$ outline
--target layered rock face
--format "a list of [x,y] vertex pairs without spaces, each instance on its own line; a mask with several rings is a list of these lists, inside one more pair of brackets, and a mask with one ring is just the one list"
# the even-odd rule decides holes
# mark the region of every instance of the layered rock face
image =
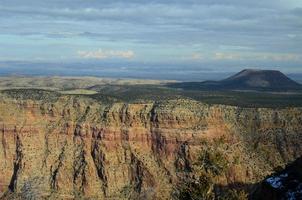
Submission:
[[1,98],[0,104],[0,195],[12,193],[25,195],[32,192],[41,199],[75,199],[84,197],[91,199],[124,199],[132,195],[142,199],[170,199],[172,190],[180,175],[190,170],[198,153],[203,149],[216,149],[223,152],[228,161],[226,172],[217,178],[217,184],[224,186],[243,184],[249,185],[261,180],[271,172],[276,166],[282,166],[302,155],[302,108],[273,109],[255,108],[243,108],[219,105],[208,105],[188,100],[173,100],[161,102],[142,103],[132,104],[122,103],[104,104],[88,98],[71,96],[63,96],[51,102],[47,102],[28,100],[17,100],[9,98]]

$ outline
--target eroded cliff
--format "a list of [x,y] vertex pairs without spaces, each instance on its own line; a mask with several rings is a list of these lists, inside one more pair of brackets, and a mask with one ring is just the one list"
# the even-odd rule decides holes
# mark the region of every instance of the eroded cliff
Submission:
[[[209,105],[191,100],[169,100],[160,102],[140,103],[117,103],[107,104],[88,98],[76,96],[61,96],[50,101],[23,99],[16,99],[6,96],[0,98],[0,195],[10,196],[35,195],[40,198],[57,199],[74,199],[84,197],[94,199],[119,199],[136,198],[148,199],[170,199],[172,191],[180,176],[193,170],[192,165],[200,152],[205,151],[214,152],[219,150],[227,161],[223,174],[215,178],[216,183],[222,187],[241,185],[249,185],[257,182],[272,172],[275,167],[284,165],[302,155],[302,108],[267,109],[263,108],[243,108],[220,105]],[[245,187],[249,192],[253,188]]]

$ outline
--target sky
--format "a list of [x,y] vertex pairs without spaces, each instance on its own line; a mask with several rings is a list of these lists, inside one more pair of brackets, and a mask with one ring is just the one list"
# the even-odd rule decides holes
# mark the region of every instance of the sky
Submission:
[[234,72],[244,68],[276,69],[289,73],[302,73],[302,0],[263,0],[259,1],[243,0],[147,0],[112,1],[106,0],[0,0],[0,74],[11,73],[59,73],[68,73],[95,75],[106,75],[106,73],[123,73],[134,77],[144,73],[177,76],[186,73],[198,78],[198,74]]

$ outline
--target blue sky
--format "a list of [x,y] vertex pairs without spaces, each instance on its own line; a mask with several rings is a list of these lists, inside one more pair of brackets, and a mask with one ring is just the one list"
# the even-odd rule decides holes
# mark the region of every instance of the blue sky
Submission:
[[123,1],[93,0],[0,0],[0,64],[0,71],[2,66],[9,67],[7,63],[17,62],[38,63],[57,63],[57,67],[62,63],[95,63],[99,68],[114,67],[124,68],[142,66],[141,70],[154,66],[158,69],[209,71],[235,71],[242,68],[271,68],[278,69],[288,72],[302,72],[302,0],[264,0],[260,1],[240,0],[177,0],[153,1],[139,0]]

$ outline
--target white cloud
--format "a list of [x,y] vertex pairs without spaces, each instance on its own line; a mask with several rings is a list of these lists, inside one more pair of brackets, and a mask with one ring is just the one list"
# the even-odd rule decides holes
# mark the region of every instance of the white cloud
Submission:
[[79,51],[77,52],[80,57],[83,58],[101,59],[114,58],[119,58],[130,59],[134,57],[135,55],[135,53],[131,50],[122,51],[110,50],[105,50],[99,49],[95,51]]
[[219,53],[215,53],[213,57],[215,61],[216,60],[239,60],[243,57],[240,54],[236,53],[223,53],[217,52]]
[[283,53],[285,54],[263,54],[261,57],[265,60],[282,61],[296,61],[301,60],[302,56],[297,54],[293,54],[287,53],[289,54]]
[[217,60],[249,60],[276,61],[298,61],[302,59],[302,55],[298,54],[290,53],[249,53],[248,52],[244,53],[240,53],[232,52],[228,53],[222,52],[218,52],[213,54],[212,59]]
[[203,60],[204,58],[204,56],[202,54],[198,53],[194,53],[191,55],[191,59],[194,60]]

